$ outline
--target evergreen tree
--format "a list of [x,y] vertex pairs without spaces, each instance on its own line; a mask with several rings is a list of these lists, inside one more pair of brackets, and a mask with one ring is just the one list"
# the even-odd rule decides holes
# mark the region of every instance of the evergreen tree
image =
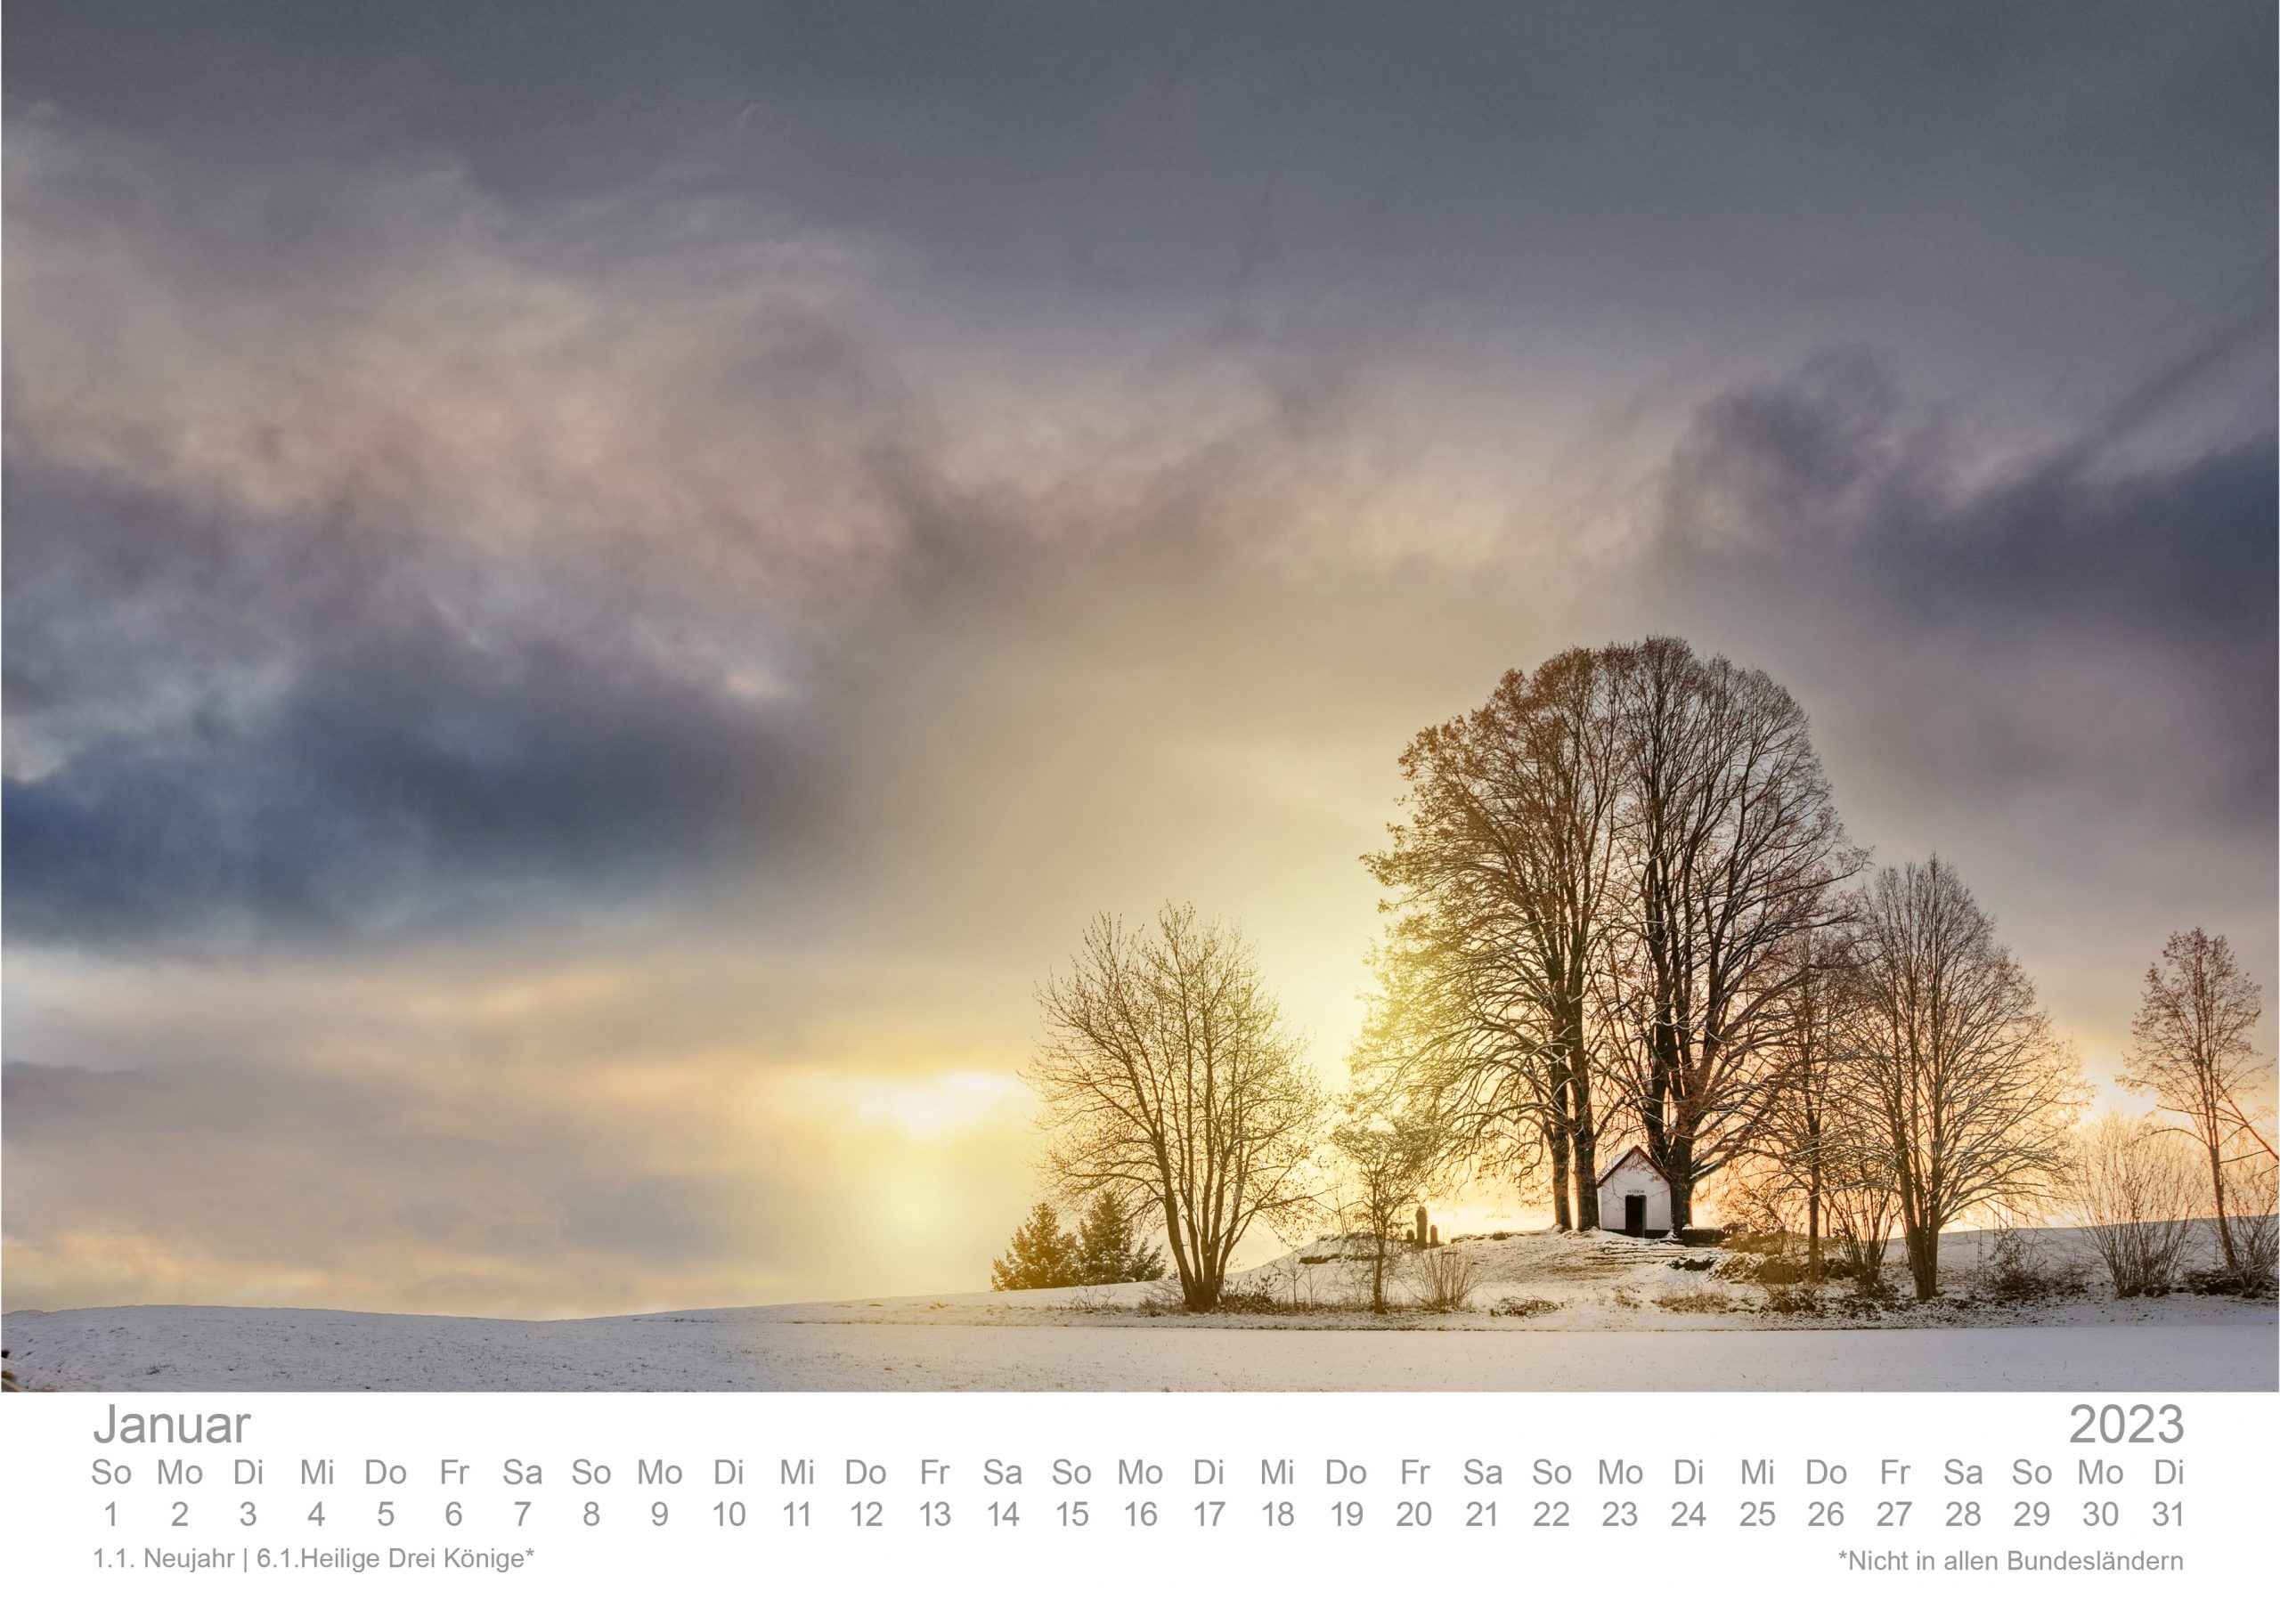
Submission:
[[1165,1272],[1165,1259],[1160,1247],[1145,1245],[1135,1233],[1130,1215],[1112,1193],[1104,1191],[1098,1194],[1083,1219],[1075,1240],[1076,1266],[1082,1283],[1089,1285],[1160,1279]]
[[1063,1230],[1052,1206],[1041,1200],[1012,1237],[1006,1255],[992,1263],[991,1277],[992,1290],[1013,1290],[1069,1286],[1081,1283],[1075,1240]]

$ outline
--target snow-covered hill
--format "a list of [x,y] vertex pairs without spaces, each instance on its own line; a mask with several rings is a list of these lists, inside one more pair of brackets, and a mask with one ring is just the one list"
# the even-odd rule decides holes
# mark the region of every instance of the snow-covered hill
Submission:
[[[2186,1295],[2117,1302],[2096,1282],[2019,1301],[1990,1296],[1980,1237],[1950,1237],[1945,1256],[1951,1288],[1931,1305],[1896,1301],[1869,1310],[1833,1289],[1808,1313],[1742,1278],[1741,1254],[1614,1236],[1541,1234],[1455,1242],[1440,1251],[1478,1276],[1464,1310],[1438,1312],[1406,1308],[1383,1320],[1353,1305],[1356,1267],[1347,1248],[1318,1243],[1236,1278],[1239,1312],[1181,1315],[1162,1287],[1146,1285],[841,1302],[557,1321],[527,1321],[250,1308],[145,1307],[6,1314],[8,1362],[32,1388],[138,1390],[1305,1389],[1534,1390],[2273,1389],[2276,1327],[2272,1303]],[[2081,1235],[2056,1230],[2036,1237],[2038,1266],[2062,1279],[2084,1262]],[[1394,1284],[1396,1302],[1417,1295],[1418,1260],[1408,1256]]]

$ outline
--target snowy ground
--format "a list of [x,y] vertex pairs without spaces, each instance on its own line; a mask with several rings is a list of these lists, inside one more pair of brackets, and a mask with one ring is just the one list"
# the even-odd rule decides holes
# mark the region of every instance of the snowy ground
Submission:
[[[152,1307],[6,1314],[8,1364],[30,1388],[169,1391],[225,1390],[1223,1389],[1594,1390],[2266,1390],[2276,1386],[2276,1320],[2272,1303],[2186,1295],[2119,1303],[2096,1286],[2023,1303],[1991,1302],[1977,1285],[1975,1238],[1951,1240],[1947,1266],[1956,1284],[1935,1303],[1859,1311],[1839,1292],[1816,1314],[1771,1311],[1765,1289],[1734,1277],[1733,1254],[1616,1237],[1538,1235],[1454,1244],[1480,1276],[1467,1310],[1377,1317],[1343,1306],[1354,1287],[1350,1264],[1318,1246],[1248,1273],[1236,1284],[1266,1291],[1277,1311],[1194,1317],[1167,1311],[1160,1289],[1144,1287],[869,1300],[575,1320],[518,1321],[289,1310]],[[2048,1230],[2037,1248],[2062,1276],[2081,1238]]]

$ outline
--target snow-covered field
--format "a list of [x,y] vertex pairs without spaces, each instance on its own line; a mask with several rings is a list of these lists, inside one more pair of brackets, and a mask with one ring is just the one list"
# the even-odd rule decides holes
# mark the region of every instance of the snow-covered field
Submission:
[[[602,1390],[1064,1389],[1466,1390],[2273,1390],[2279,1336],[2272,1303],[2184,1295],[2118,1303],[2097,1286],[2024,1302],[1994,1302],[1975,1286],[1975,1238],[1956,1238],[1948,1256],[1955,1286],[1935,1303],[1858,1311],[1836,1291],[1821,1313],[1771,1312],[1764,1288],[1730,1277],[1730,1253],[1615,1237],[1535,1235],[1460,1243],[1444,1250],[1471,1260],[1479,1276],[1466,1310],[1377,1317],[1341,1305],[1352,1289],[1351,1265],[1317,1246],[1249,1272],[1235,1284],[1266,1293],[1275,1310],[1194,1317],[1167,1311],[1160,1289],[1148,1286],[871,1300],[557,1321],[522,1321],[270,1309],[152,1307],[6,1314],[8,1363],[28,1386],[86,1390]],[[2052,1230],[2037,1243],[2045,1263],[2064,1263],[2080,1237]]]

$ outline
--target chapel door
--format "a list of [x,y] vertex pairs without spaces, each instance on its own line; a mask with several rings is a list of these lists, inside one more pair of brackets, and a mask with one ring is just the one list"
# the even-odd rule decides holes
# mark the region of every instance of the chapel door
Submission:
[[1646,1214],[1646,1196],[1641,1193],[1631,1193],[1624,1196],[1624,1234],[1634,1237],[1643,1236]]

